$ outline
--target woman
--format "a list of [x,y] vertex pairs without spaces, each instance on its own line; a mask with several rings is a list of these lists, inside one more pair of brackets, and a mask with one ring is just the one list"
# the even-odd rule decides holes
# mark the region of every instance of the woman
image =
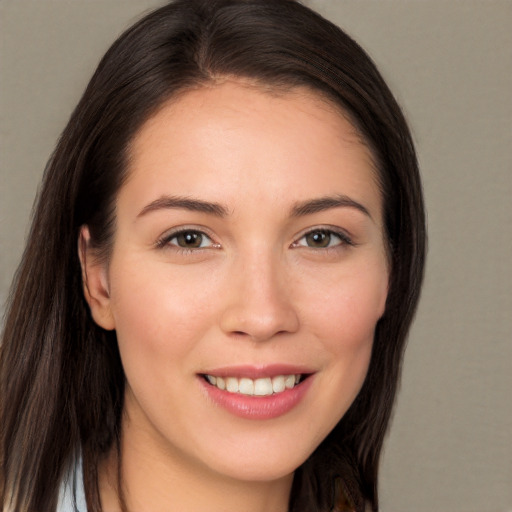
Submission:
[[424,214],[419,176],[412,142],[402,113],[369,57],[344,32],[293,0],[177,0],[147,16],[122,35],[105,55],[70,120],[48,165],[23,260],[13,286],[1,350],[1,490],[3,510],[172,510],[317,511],[378,509],[377,476],[379,457],[398,382],[404,342],[418,300],[425,248]]

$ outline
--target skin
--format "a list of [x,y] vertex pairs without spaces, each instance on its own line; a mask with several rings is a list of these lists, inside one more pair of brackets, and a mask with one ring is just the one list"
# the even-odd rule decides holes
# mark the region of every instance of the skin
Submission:
[[[294,470],[308,457],[342,417],[360,390],[369,364],[375,326],[385,309],[389,273],[382,224],[382,201],[371,153],[348,120],[326,101],[307,90],[298,89],[282,94],[271,94],[241,81],[230,81],[188,92],[159,110],[140,130],[131,145],[130,173],[117,198],[117,223],[112,254],[107,266],[96,261],[90,248],[87,227],[82,228],[81,241],[85,291],[95,321],[104,328],[116,330],[127,382],[122,433],[122,475],[128,510],[177,511],[286,511]],[[282,416],[266,420],[241,419],[207,399],[200,374],[216,368],[242,364],[261,365],[284,363],[303,366],[313,373],[309,389],[298,405]],[[105,511],[117,511],[115,457],[111,456],[100,470],[100,490]],[[191,198],[220,205],[225,215],[153,204],[164,196]],[[366,210],[344,204],[297,215],[297,205],[338,195],[356,202]],[[204,234],[199,248],[183,248],[172,230],[183,227]],[[306,233],[321,231],[330,245],[324,248]]]

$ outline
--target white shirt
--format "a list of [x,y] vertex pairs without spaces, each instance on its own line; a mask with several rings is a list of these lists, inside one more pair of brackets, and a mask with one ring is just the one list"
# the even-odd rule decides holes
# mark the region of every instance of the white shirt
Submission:
[[74,467],[63,480],[60,488],[57,508],[57,512],[87,512],[87,508],[86,503],[83,483],[82,468],[81,460],[79,460]]

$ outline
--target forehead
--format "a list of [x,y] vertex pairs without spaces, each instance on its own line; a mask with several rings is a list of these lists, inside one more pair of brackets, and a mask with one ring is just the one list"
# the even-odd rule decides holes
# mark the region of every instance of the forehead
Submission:
[[[294,121],[299,118],[309,116],[316,119],[327,130],[332,130],[332,134],[338,134],[348,143],[352,142],[362,144],[368,148],[367,155],[374,166],[373,154],[365,139],[357,129],[349,113],[323,92],[304,86],[275,86],[253,82],[246,79],[233,78],[205,84],[189,90],[180,91],[156,110],[137,132],[131,144],[132,157],[148,135],[152,137],[165,117],[170,122],[172,118],[189,121],[209,117],[210,121],[230,118],[240,118],[240,114],[257,119],[262,119],[266,122],[271,118],[274,123],[279,121],[283,124]],[[287,106],[290,108],[273,111],[278,106]]]
[[207,194],[209,199],[232,198],[235,203],[240,192],[248,187],[254,195],[280,197],[285,201],[291,193],[295,200],[307,199],[312,194],[330,194],[337,186],[345,189],[338,192],[359,195],[369,188],[381,203],[377,172],[372,153],[362,138],[344,113],[324,97],[305,88],[296,88],[283,92],[266,89],[238,81],[227,81],[221,84],[191,90],[163,105],[141,128],[132,142],[130,150],[128,182],[136,181],[141,191],[144,185],[153,196],[158,195],[160,187],[167,193],[178,192],[183,195]]

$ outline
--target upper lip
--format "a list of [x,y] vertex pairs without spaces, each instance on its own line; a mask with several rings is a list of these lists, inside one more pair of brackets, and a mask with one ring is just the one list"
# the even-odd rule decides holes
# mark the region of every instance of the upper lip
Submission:
[[202,375],[209,375],[217,377],[232,377],[241,378],[246,377],[254,380],[260,378],[275,377],[281,375],[301,375],[314,373],[314,370],[304,365],[280,364],[270,364],[268,365],[242,365],[219,367],[201,372]]

